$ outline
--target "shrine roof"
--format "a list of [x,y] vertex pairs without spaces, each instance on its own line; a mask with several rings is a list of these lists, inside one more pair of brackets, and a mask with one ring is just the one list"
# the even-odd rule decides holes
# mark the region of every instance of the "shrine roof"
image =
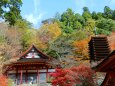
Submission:
[[115,50],[112,50],[114,51],[110,53],[107,58],[106,58],[99,64],[95,67],[93,68],[97,71],[102,72],[106,72],[114,69],[115,71]]
[[[18,57],[19,58],[21,59],[19,60],[23,59],[23,57],[29,53],[32,49],[35,49],[37,52],[38,53],[40,54],[42,60],[43,59],[52,59],[52,58],[42,52],[42,51],[35,47],[35,45],[33,45],[29,48]],[[28,58],[27,57],[27,59],[28,59]]]
[[51,61],[49,59],[45,59],[33,58],[22,58],[24,59],[20,59],[16,61],[20,63],[23,62],[44,62]]

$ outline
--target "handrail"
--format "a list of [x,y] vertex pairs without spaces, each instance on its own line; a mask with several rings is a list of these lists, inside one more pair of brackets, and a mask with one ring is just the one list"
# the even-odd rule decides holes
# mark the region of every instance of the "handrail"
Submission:
[[14,79],[12,82],[12,86],[53,86],[49,83],[43,82],[41,82],[29,83],[23,82],[21,85],[17,83],[17,79]]

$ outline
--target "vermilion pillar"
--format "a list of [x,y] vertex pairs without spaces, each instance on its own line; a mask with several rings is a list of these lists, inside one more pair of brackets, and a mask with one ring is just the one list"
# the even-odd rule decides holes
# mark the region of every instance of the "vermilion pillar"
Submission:
[[46,82],[48,79],[48,67],[45,68],[47,68],[46,71]]
[[20,84],[22,84],[22,69],[21,67],[20,74]]
[[28,70],[26,70],[25,81],[27,85],[28,82]]
[[16,82],[15,82],[17,85],[18,77],[18,69],[16,69]]
[[39,73],[39,69],[37,69],[37,83],[39,83],[39,76],[40,78]]

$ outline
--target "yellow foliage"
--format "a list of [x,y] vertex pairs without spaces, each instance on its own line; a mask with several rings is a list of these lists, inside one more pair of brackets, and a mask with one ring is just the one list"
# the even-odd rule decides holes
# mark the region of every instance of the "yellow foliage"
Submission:
[[55,39],[61,35],[61,29],[57,23],[53,23],[51,24],[46,24],[42,25],[38,32],[38,38],[40,42],[42,48],[47,48],[48,44],[50,41],[54,41]]
[[[73,44],[73,45],[75,48],[75,53],[79,56],[77,57],[82,57],[82,59],[88,59],[89,58],[88,53],[88,45],[89,39],[83,39],[85,40],[75,41]],[[78,59],[79,58],[75,59],[78,60]]]
[[[58,24],[57,23],[53,23],[51,24],[45,24],[40,28],[39,33],[39,38],[40,36],[42,40],[43,37],[44,40],[42,41],[46,41],[46,42],[51,40],[55,40],[60,34],[61,36],[61,30]],[[45,36],[45,37],[44,38],[44,36]]]
[[83,59],[81,58],[75,58],[76,61],[81,61]]

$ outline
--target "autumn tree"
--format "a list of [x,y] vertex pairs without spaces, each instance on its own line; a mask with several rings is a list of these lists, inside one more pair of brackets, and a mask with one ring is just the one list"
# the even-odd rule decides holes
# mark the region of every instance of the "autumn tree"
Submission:
[[54,41],[49,43],[49,47],[46,49],[46,53],[51,56],[55,58],[57,58],[60,63],[61,66],[63,67],[67,67],[68,64],[68,66],[71,65],[73,63],[74,64],[73,60],[70,58],[73,57],[73,49],[71,43],[72,40],[71,39],[70,40],[71,36],[64,35],[60,35],[60,37],[59,37]]
[[88,45],[89,39],[87,37],[86,39],[78,41],[74,41],[73,46],[75,47],[75,51],[74,51],[76,55],[75,54],[75,58],[76,60],[80,58],[81,59],[83,60],[84,58],[84,60],[89,59],[88,50]]
[[77,47],[72,45],[74,44],[73,43],[76,41],[82,40],[88,37],[88,34],[87,36],[84,30],[84,32],[82,31],[77,31],[77,32],[70,34],[64,34],[64,33],[58,37],[55,41],[49,43],[49,47],[47,48],[45,52],[49,55],[53,57],[58,59],[60,63],[61,66],[62,64],[62,67],[69,67],[76,64],[76,59],[73,58],[76,57],[77,53],[76,55],[75,51]]
[[94,73],[91,69],[90,67],[82,65],[75,67],[74,65],[73,67],[66,69],[56,69],[56,72],[54,73],[49,74],[53,77],[52,84],[54,86],[94,86],[93,78],[92,78]]
[[51,41],[53,41],[60,36],[61,32],[60,25],[59,27],[58,23],[54,22],[56,23],[47,24],[43,24],[39,30],[38,33],[38,37],[42,44],[43,44],[44,48],[47,48],[48,47],[48,43]]
[[15,24],[15,26],[10,26],[9,28],[9,25],[5,23],[1,23],[0,28],[0,34],[1,32],[0,37],[0,54],[1,52],[0,56],[2,57],[0,60],[0,62],[2,62],[1,64],[5,61],[9,60],[13,58],[16,58],[24,49],[23,44],[23,40],[24,42],[23,38],[27,29],[29,29],[30,26],[28,26],[26,21],[18,20],[17,20]]
[[[0,27],[0,33],[1,31],[0,39],[1,37],[0,44],[0,52],[2,56],[2,58],[4,58],[4,60],[7,60],[11,58],[11,57],[15,57],[16,55],[17,50],[18,50],[22,49],[20,48],[21,44],[20,40],[20,36],[17,30],[16,30],[12,28],[9,29],[8,25],[3,23],[2,24],[1,26],[4,26],[2,27]],[[5,62],[3,60],[1,61]]]

